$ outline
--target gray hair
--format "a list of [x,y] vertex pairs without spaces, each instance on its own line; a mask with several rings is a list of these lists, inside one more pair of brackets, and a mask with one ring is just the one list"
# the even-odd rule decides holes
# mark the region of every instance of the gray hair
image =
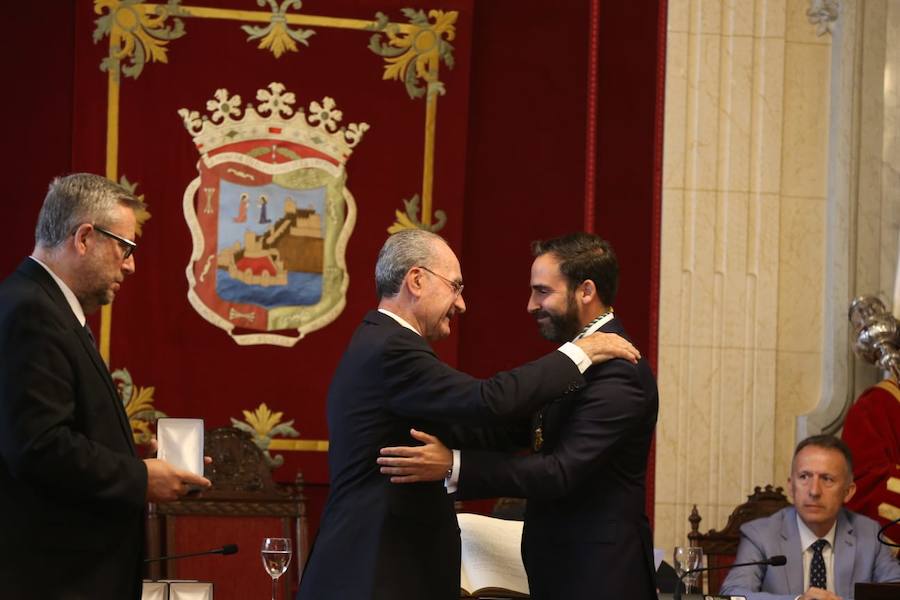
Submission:
[[444,242],[442,237],[434,233],[420,229],[406,229],[393,234],[386,240],[379,253],[375,268],[375,275],[376,293],[379,300],[386,297],[393,297],[399,292],[404,278],[410,269],[417,266],[424,266],[434,254],[434,246],[437,241]]
[[59,245],[82,223],[91,223],[102,222],[111,218],[111,213],[117,205],[123,205],[136,211],[143,203],[125,188],[103,177],[87,173],[77,173],[55,178],[50,185],[39,215],[35,231],[35,241],[38,246],[49,248]]
[[808,437],[797,444],[792,460],[792,471],[793,469],[793,462],[800,451],[807,447],[811,446],[829,450],[834,450],[840,452],[845,460],[847,468],[849,479],[852,483],[853,477],[853,458],[852,453],[848,445],[841,439],[833,435],[827,434],[821,434]]

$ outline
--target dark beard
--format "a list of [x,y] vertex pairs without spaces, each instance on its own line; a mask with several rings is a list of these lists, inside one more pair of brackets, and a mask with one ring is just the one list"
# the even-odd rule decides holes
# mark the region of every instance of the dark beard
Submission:
[[572,341],[581,329],[578,318],[577,310],[573,298],[567,307],[566,313],[560,314],[555,314],[543,311],[536,313],[534,318],[545,317],[549,317],[548,321],[544,323],[539,323],[539,331],[544,338],[557,343],[563,343]]

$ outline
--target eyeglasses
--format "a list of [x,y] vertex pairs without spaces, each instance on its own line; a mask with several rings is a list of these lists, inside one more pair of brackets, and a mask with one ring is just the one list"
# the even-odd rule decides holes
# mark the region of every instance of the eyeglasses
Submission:
[[461,295],[465,285],[461,282],[451,280],[439,274],[424,266],[420,266],[418,267],[437,277],[447,283],[451,288],[454,293],[457,297]]
[[117,241],[123,251],[123,260],[127,260],[137,248],[137,244],[133,241],[127,239],[98,226],[94,225],[93,229],[104,235]]

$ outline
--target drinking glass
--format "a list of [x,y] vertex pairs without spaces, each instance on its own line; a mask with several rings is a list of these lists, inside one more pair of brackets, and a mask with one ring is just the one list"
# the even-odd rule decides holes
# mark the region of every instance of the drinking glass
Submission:
[[[698,547],[686,547],[678,546],[674,548],[673,563],[674,568],[679,578],[687,572],[694,569],[702,568],[703,564],[703,555],[702,548]],[[686,593],[691,593],[698,580],[699,573],[692,573],[683,578],[686,588]]]
[[287,538],[270,538],[268,537],[263,539],[261,550],[261,556],[264,567],[272,579],[272,600],[276,600],[277,580],[284,574],[288,567],[291,559],[292,553],[291,540]]

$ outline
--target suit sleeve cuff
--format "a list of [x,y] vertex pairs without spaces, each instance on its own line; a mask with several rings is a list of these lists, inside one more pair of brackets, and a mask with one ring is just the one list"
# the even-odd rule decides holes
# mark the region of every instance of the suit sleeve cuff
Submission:
[[459,449],[452,449],[452,466],[449,474],[444,481],[446,490],[449,495],[456,492],[458,488],[458,483],[461,459],[461,454]]
[[571,342],[567,342],[561,346],[558,350],[570,358],[582,374],[592,365],[591,361],[587,354],[578,346]]

